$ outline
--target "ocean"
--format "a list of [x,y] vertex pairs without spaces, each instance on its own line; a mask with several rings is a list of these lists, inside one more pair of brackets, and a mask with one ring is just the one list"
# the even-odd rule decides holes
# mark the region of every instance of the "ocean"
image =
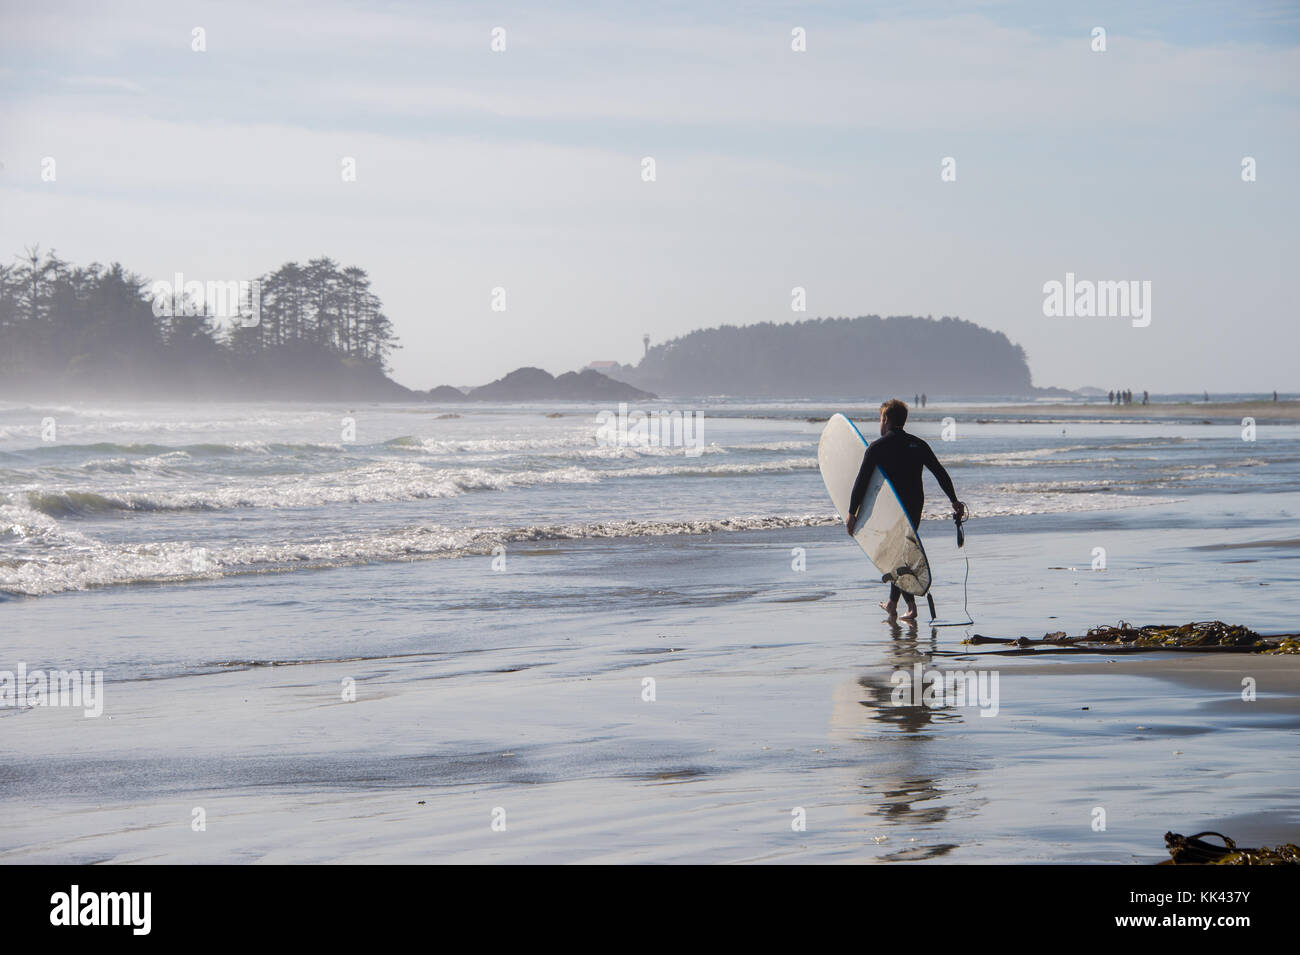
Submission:
[[[1116,419],[1072,409],[932,403],[908,427],[932,444],[970,510],[967,545],[959,552],[945,499],[929,476],[922,534],[934,568],[939,616],[975,620],[961,628],[899,627],[874,606],[886,590],[836,519],[815,464],[821,422],[843,409],[871,435],[874,403],[700,399],[646,405],[698,416],[699,442],[664,446],[599,430],[617,405],[181,404],[0,406],[0,608],[8,667],[103,670],[106,718],[92,720],[46,707],[1,708],[7,861],[444,861],[1157,860],[1166,828],[1207,829],[1209,819],[1294,840],[1291,793],[1300,779],[1294,694],[1265,675],[1292,662],[1252,658],[1265,706],[1232,711],[1240,673],[1214,690],[1160,661],[1101,672],[1072,660],[984,658],[959,642],[970,635],[1033,636],[1126,620],[1136,624],[1222,619],[1267,633],[1294,632],[1299,594],[1300,427],[1292,421],[1241,422],[1140,409]],[[1003,668],[1001,716],[888,708],[889,673],[946,660]],[[188,840],[190,804],[203,802],[241,821],[209,839]],[[481,843],[497,802],[520,806],[519,842]],[[821,806],[795,843],[787,839],[792,806]],[[1116,806],[1115,826],[1099,835],[1088,817],[1098,800]],[[317,829],[285,816],[302,799],[317,807]]]
[[[671,536],[829,525],[835,518],[815,464],[820,423],[836,406],[813,403],[684,404],[674,406],[702,416],[698,447],[652,445],[637,436],[601,435],[596,411],[568,406],[475,407],[262,405],[0,408],[0,592],[44,596],[105,586],[198,581],[385,561],[483,556],[498,546],[616,537]],[[1243,442],[1240,426],[1171,422],[1060,422],[1028,412],[1008,423],[982,414],[976,422],[954,405],[951,440],[944,440],[940,412],[914,417],[912,431],[931,442],[953,476],[974,520],[1115,512],[1215,494],[1256,497],[1295,489],[1300,475],[1296,427],[1264,426],[1261,440]],[[931,481],[926,518],[944,519],[947,503]],[[42,421],[53,422],[55,440],[42,441]]]

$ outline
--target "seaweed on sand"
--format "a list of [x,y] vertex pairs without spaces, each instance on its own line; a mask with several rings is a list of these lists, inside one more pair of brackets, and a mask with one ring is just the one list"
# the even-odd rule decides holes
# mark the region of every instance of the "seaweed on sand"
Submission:
[[[1300,846],[1290,843],[1275,847],[1239,848],[1232,839],[1220,833],[1207,831],[1190,836],[1169,832],[1165,833],[1165,842],[1172,858],[1158,864],[1163,865],[1300,865]],[[1203,836],[1216,836],[1224,842],[1222,846],[1205,841]]]
[[1154,650],[1185,650],[1300,654],[1300,634],[1287,634],[1265,637],[1241,625],[1230,625],[1218,620],[1186,623],[1182,625],[1149,625],[1136,627],[1122,620],[1115,626],[1105,625],[1091,628],[1086,635],[1071,637],[1062,631],[1049,633],[1037,640],[1026,638],[995,638],[977,634],[964,642],[970,644],[1002,643],[1016,649],[1007,652],[1025,651],[1048,652],[1072,651],[1113,652],[1117,649],[1135,652]]
[[1089,630],[1084,642],[1129,645],[1143,647],[1243,647],[1256,648],[1262,639],[1259,634],[1241,625],[1231,625],[1218,621],[1194,622],[1179,626],[1157,625],[1134,627],[1122,620],[1118,625],[1096,627]]

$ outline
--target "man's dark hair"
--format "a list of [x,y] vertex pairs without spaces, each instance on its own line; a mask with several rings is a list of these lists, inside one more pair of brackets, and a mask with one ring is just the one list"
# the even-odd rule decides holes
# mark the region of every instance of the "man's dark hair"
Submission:
[[892,399],[881,404],[881,409],[892,428],[903,429],[908,416],[908,407],[904,402],[898,399]]

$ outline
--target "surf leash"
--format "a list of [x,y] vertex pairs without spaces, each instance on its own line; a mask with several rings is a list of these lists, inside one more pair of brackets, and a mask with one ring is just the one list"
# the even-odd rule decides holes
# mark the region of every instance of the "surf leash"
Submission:
[[[968,604],[969,556],[965,556],[965,562],[966,566],[963,584],[963,613],[966,619],[961,621],[937,621],[937,614],[933,597],[930,593],[926,595],[931,616],[930,627],[963,626],[973,624],[973,619],[969,615]],[[954,520],[956,527],[958,549],[964,548],[965,537],[963,527],[965,520],[964,508],[961,517],[954,513]]]

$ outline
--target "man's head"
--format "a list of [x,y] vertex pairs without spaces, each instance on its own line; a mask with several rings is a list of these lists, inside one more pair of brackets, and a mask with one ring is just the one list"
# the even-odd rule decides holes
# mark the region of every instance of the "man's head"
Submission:
[[903,430],[908,414],[908,406],[902,401],[895,398],[881,404],[880,433],[884,435],[891,430]]

